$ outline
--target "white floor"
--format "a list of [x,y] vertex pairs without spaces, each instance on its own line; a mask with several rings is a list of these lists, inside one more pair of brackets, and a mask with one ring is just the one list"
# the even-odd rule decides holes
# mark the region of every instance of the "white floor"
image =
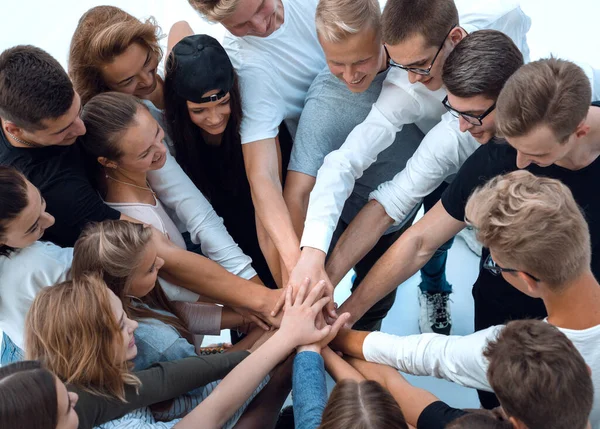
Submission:
[[[166,34],[172,24],[180,20],[188,20],[196,31],[210,34],[221,39],[223,34],[222,26],[207,23],[193,11],[186,0],[113,0],[109,1],[85,0],[60,0],[52,2],[41,0],[19,1],[0,0],[3,12],[3,19],[0,28],[0,51],[18,44],[33,44],[45,49],[66,66],[69,42],[80,16],[91,7],[101,4],[114,4],[141,18],[154,16]],[[532,60],[550,55],[586,62],[600,69],[600,45],[597,34],[600,11],[600,2],[596,0],[521,0],[522,8],[532,19],[532,26],[528,36]],[[457,240],[450,252],[447,275],[454,288],[452,311],[454,322],[453,334],[467,334],[472,332],[473,312],[471,294],[471,286],[476,276],[477,258],[469,251],[461,240]],[[417,334],[418,311],[417,290],[418,278],[414,277],[400,287],[395,306],[382,325],[384,331],[400,335]],[[456,406],[479,406],[474,392],[442,381],[426,378],[418,378],[411,381],[432,391],[442,399]],[[348,294],[348,280],[336,293],[337,300],[341,302],[344,294]]]

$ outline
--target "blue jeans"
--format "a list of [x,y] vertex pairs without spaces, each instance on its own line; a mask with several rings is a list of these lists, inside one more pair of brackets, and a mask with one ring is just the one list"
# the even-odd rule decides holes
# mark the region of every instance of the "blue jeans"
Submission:
[[12,363],[24,360],[24,352],[17,346],[13,342],[3,331],[2,343],[0,349],[0,365],[5,366]]
[[[445,272],[446,268],[447,252],[453,244],[454,238],[452,238],[438,248],[432,257],[421,269],[421,282],[419,286],[422,292],[436,293],[443,292],[452,293],[452,285],[447,281]],[[448,184],[444,181],[440,186],[429,195],[424,198],[423,203],[424,211],[427,212],[439,201],[442,194]]]

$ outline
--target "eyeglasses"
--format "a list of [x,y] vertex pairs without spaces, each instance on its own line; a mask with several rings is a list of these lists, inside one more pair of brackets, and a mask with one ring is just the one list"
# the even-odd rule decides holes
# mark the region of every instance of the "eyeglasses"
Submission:
[[483,119],[489,115],[496,107],[496,102],[481,115],[475,115],[459,111],[455,109],[449,104],[447,95],[442,102],[447,111],[457,118],[461,117],[470,124],[477,126],[483,126]]
[[384,47],[389,58],[388,62],[390,66],[402,69],[407,71],[413,73],[426,76],[429,76],[435,61],[439,55],[444,45],[447,38],[453,30],[457,25],[453,25],[447,34],[444,38],[441,45],[428,68],[426,69],[411,67],[407,67],[399,64],[394,61],[389,54],[384,44]]
[[495,262],[490,253],[483,264],[483,268],[489,271],[494,275],[499,275],[503,272],[507,272],[514,273],[522,272],[533,279],[533,280],[540,283],[540,279],[526,272],[510,268],[502,268]]

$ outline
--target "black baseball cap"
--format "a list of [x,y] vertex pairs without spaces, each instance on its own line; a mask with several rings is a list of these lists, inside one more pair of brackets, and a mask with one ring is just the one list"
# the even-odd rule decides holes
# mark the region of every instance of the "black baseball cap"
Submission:
[[[216,101],[222,98],[231,90],[234,80],[234,69],[227,53],[220,43],[211,36],[201,34],[185,37],[173,47],[171,60],[173,69],[177,71],[177,78],[173,82],[173,90],[181,97],[195,103],[202,103]],[[206,93],[214,90],[220,90],[217,94],[207,97],[202,97]]]

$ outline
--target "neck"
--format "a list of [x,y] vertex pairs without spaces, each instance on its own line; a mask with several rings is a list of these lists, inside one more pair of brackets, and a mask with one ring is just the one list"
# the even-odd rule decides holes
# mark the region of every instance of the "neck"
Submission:
[[203,130],[201,130],[202,136],[206,144],[210,146],[220,146],[223,137],[223,133],[216,135],[211,134],[206,132]]
[[161,110],[165,109],[164,102],[164,83],[161,77],[157,75],[157,84],[155,90],[146,98],[153,103],[155,107]]
[[582,330],[591,328],[600,324],[600,286],[594,277],[591,271],[587,270],[586,272],[573,281],[567,284],[562,286],[561,291],[557,293],[551,292],[547,292],[542,298],[548,313],[548,322],[560,328],[578,330]]
[[19,138],[8,131],[5,127],[4,121],[0,119],[0,123],[4,132],[5,137],[11,146],[19,148],[35,148],[44,147],[44,146],[36,143],[30,142],[24,139]]
[[145,187],[147,186],[147,176],[145,172],[136,172],[124,171],[118,168],[116,169],[106,169],[106,174],[115,179],[131,184],[138,186]]
[[388,56],[383,44],[381,46],[381,55],[380,53],[381,59],[379,73],[386,71],[389,67],[389,61]]
[[579,140],[572,150],[563,158],[555,164],[571,170],[578,170],[586,167],[596,160],[600,154],[600,108],[591,106],[586,121],[586,125],[589,126],[589,132]]

